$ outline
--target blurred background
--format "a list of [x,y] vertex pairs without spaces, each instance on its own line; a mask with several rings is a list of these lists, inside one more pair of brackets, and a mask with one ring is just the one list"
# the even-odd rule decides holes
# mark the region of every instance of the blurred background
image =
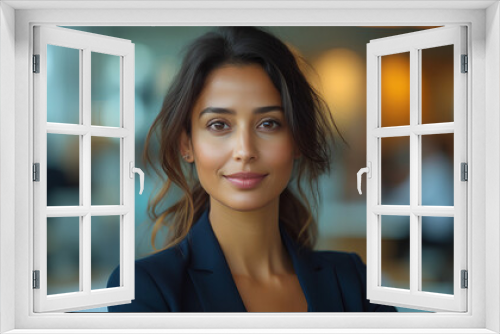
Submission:
[[[370,40],[422,30],[431,27],[330,27],[274,26],[265,28],[286,43],[294,53],[303,57],[315,71],[303,69],[310,82],[322,93],[349,147],[336,140],[332,174],[323,176],[320,182],[321,199],[318,213],[319,237],[316,249],[356,252],[366,261],[366,213],[365,180],[363,180],[363,195],[359,195],[356,188],[356,172],[366,166],[366,45]],[[136,165],[146,173],[143,195],[136,193],[135,208],[136,236],[136,260],[152,253],[151,237],[152,225],[146,214],[147,202],[159,180],[153,172],[141,164],[146,135],[161,106],[165,94],[182,61],[182,47],[215,27],[65,27],[130,40],[135,44],[135,111]],[[49,45],[47,50],[48,82],[47,122],[79,124],[79,50]],[[439,217],[423,217],[422,222],[422,291],[453,294],[453,218]],[[79,291],[79,218],[49,218],[47,223],[48,233],[48,294]],[[446,46],[422,51],[422,123],[453,122],[453,47]],[[47,134],[48,205],[79,205],[79,141],[78,136]],[[422,172],[422,204],[453,206],[453,134],[421,136]],[[92,52],[92,125],[120,126],[120,62],[118,57]],[[409,124],[409,53],[382,56],[381,126],[395,126]],[[409,289],[409,216],[382,216],[382,286]],[[91,187],[92,205],[118,205],[120,201],[119,159],[120,155],[120,139],[92,137]],[[409,137],[382,138],[382,204],[409,205]],[[120,216],[92,217],[92,289],[104,288],[110,273],[119,263]],[[161,249],[165,235],[158,234],[155,245]],[[87,311],[98,312],[107,310],[102,308]],[[399,307],[400,311],[416,311]],[[172,195],[171,204],[178,199]],[[136,189],[140,188],[137,177]]]

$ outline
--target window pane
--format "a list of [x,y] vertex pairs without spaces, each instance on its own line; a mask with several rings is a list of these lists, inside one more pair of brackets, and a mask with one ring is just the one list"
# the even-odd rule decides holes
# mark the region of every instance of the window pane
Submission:
[[453,162],[454,156],[453,152],[454,148],[454,134],[439,134],[437,135],[429,135],[421,136],[422,150],[422,205],[445,206],[454,206],[454,177]]
[[120,57],[95,52],[91,52],[91,72],[92,80],[91,87],[92,125],[120,127]]
[[47,134],[47,206],[76,206],[80,205],[79,186],[79,172],[80,168],[79,161],[80,148],[79,140],[79,136],[75,135],[51,134]]
[[433,48],[425,49],[421,50],[422,78],[421,84],[422,86],[422,124],[446,122],[453,122],[454,118],[454,100],[453,49],[453,45],[449,45]]
[[422,217],[422,291],[442,293],[449,294],[453,294],[453,287],[454,259],[453,252],[454,244],[453,240],[454,232],[454,217]]
[[47,45],[47,121],[52,122],[78,124],[80,123],[80,66],[79,59],[81,50],[51,45]]
[[75,292],[79,291],[79,217],[55,217],[53,218],[47,218],[47,294],[53,294]]
[[92,281],[91,286],[92,289],[99,289],[106,288],[107,281],[111,273],[120,263],[120,216],[91,216],[91,261],[92,265],[91,272]]
[[120,138],[98,137],[93,136],[91,140],[91,205],[120,205]]
[[410,205],[410,200],[409,177],[410,168],[409,164],[410,160],[409,149],[410,151],[410,144],[409,137],[392,137],[381,139],[381,205]]
[[382,277],[381,286],[406,289],[410,289],[409,279],[410,257],[410,244],[409,233],[410,220],[409,216],[396,216],[389,215],[385,216],[381,216],[381,239],[382,256],[381,263]]
[[382,55],[381,60],[381,121],[382,127],[410,125],[410,52],[383,56]]

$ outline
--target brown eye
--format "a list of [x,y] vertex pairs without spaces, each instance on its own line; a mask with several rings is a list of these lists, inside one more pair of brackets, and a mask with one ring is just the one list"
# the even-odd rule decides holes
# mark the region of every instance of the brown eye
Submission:
[[281,126],[282,125],[278,122],[274,120],[266,120],[261,123],[261,126],[268,130],[273,130]]
[[225,126],[227,126],[227,124],[221,121],[217,121],[210,123],[208,126],[209,129],[215,131],[222,131],[226,129]]

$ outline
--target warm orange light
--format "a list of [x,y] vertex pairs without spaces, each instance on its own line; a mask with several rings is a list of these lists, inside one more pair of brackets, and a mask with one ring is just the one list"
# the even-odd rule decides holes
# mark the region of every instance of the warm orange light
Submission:
[[348,126],[358,113],[364,112],[365,96],[365,70],[364,62],[358,54],[348,49],[340,48],[336,48],[322,53],[312,64],[318,73],[321,83],[321,87],[316,87],[320,92],[330,108],[335,120],[341,125]]
[[410,124],[410,57],[409,52],[384,56],[381,57],[381,98],[382,122],[382,126],[398,126]]

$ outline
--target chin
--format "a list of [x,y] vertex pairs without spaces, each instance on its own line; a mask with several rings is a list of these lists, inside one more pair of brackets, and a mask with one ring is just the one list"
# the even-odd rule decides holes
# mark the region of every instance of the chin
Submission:
[[225,206],[235,211],[243,212],[247,212],[254,211],[264,208],[269,205],[274,201],[272,200],[268,201],[264,201],[262,197],[258,198],[259,199],[253,198],[249,198],[246,196],[241,196],[247,198],[242,198],[238,200],[234,198],[226,201],[224,200],[220,201],[219,199],[218,201]]
[[261,209],[266,206],[265,204],[249,203],[228,203],[226,206],[231,209],[235,211],[244,212],[248,212],[255,211]]

